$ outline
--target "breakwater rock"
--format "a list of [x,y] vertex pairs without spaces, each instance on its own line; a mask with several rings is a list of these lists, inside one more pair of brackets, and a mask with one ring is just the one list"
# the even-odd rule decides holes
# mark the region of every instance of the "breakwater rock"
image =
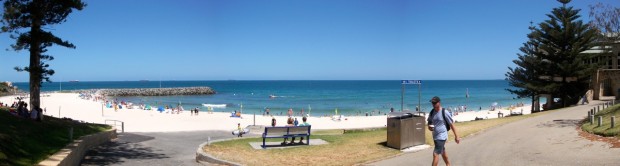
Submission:
[[125,89],[102,89],[98,90],[98,94],[108,96],[162,96],[185,95],[202,95],[215,94],[216,92],[209,87],[180,87],[178,88],[147,88]]

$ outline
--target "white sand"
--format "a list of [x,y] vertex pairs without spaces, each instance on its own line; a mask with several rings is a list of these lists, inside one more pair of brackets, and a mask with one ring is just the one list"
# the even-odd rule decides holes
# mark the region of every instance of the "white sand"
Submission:
[[[124,127],[126,132],[161,132],[184,131],[211,130],[222,130],[231,131],[237,128],[237,123],[241,123],[241,126],[256,125],[270,126],[272,117],[268,116],[256,115],[255,120],[253,114],[243,114],[241,118],[236,118],[230,117],[230,113],[215,112],[211,115],[206,112],[200,112],[198,116],[192,116],[188,110],[180,114],[172,114],[160,113],[153,110],[149,111],[137,109],[120,109],[116,111],[112,108],[103,108],[101,103],[90,100],[81,99],[77,93],[52,93],[47,97],[41,97],[41,106],[46,109],[45,115],[57,117],[64,117],[95,123],[105,123],[105,120],[116,120],[124,122]],[[360,116],[346,117],[347,120],[335,121],[328,117],[308,117],[308,123],[312,124],[312,129],[350,129],[361,128],[384,127],[387,123],[387,116],[383,115],[381,116]],[[475,117],[488,118],[497,118],[497,111],[489,111],[483,110],[481,111],[460,113],[454,116],[455,120],[460,122],[474,120]],[[275,116],[278,127],[286,124],[287,117],[283,116]],[[15,101],[15,96],[0,97],[1,102],[10,104]],[[523,107],[518,107],[513,110],[520,112],[523,108],[523,114],[531,114],[530,107],[526,105]],[[510,114],[508,110],[498,110],[506,115]],[[301,124],[301,117],[297,117],[300,122]]]

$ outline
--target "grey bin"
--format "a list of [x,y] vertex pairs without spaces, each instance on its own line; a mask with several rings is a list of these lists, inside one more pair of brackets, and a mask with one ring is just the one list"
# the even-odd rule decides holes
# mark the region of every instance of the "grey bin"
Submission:
[[425,144],[425,120],[424,116],[419,116],[409,112],[393,112],[388,115],[387,120],[387,146],[398,149],[402,149],[418,145],[422,145]]

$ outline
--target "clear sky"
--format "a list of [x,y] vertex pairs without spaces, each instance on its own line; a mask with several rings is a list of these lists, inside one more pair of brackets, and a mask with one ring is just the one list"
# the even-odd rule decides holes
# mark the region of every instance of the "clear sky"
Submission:
[[[74,11],[65,23],[45,28],[58,36],[75,44],[78,48],[72,49],[55,46],[48,52],[56,58],[48,64],[57,72],[52,77],[52,81],[67,81],[71,80],[90,81],[158,80],[390,80],[412,79],[435,80],[504,79],[508,66],[515,66],[511,61],[517,58],[518,49],[526,39],[530,22],[538,23],[546,19],[552,8],[561,6],[556,0],[431,0],[160,0],[85,0],[88,6],[81,11]],[[28,66],[28,52],[5,51],[14,41],[5,34],[0,35],[0,81],[28,81],[28,73],[13,71],[14,66]],[[574,0],[569,5],[581,9],[582,20],[588,21],[589,5],[598,2],[620,6],[620,0]]]

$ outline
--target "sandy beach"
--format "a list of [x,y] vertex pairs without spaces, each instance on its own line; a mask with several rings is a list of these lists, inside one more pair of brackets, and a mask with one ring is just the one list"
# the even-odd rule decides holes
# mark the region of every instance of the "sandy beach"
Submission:
[[[206,112],[200,112],[199,115],[191,115],[190,111],[186,110],[179,114],[160,113],[154,110],[128,109],[123,108],[116,111],[112,108],[105,108],[101,102],[83,99],[76,93],[50,93],[41,96],[41,105],[45,110],[44,114],[49,116],[58,117],[65,117],[77,120],[94,123],[105,123],[106,120],[116,120],[124,122],[124,127],[126,132],[162,132],[185,131],[212,130],[224,130],[231,131],[236,129],[239,122],[242,126],[257,125],[270,126],[272,117],[259,115],[247,114],[247,112],[254,112],[254,110],[247,110],[242,114],[242,118],[230,117],[231,113],[217,112],[210,114]],[[347,116],[342,120],[334,120],[330,117],[315,117],[311,115],[308,119],[308,123],[312,124],[312,129],[352,129],[382,127],[386,126],[387,120],[387,115],[369,116]],[[471,121],[477,117],[486,119],[497,118],[499,111],[506,116],[510,114],[510,110],[500,109],[499,110],[491,111],[486,110],[455,113],[453,118],[458,122]],[[530,107],[526,106],[513,108],[513,112],[523,112],[523,114],[531,114]],[[277,121],[277,127],[286,124],[287,116],[273,116]],[[4,103],[11,103],[16,101],[15,96],[0,97],[0,101]],[[301,123],[301,115],[296,117]],[[261,112],[256,110],[257,113]]]

